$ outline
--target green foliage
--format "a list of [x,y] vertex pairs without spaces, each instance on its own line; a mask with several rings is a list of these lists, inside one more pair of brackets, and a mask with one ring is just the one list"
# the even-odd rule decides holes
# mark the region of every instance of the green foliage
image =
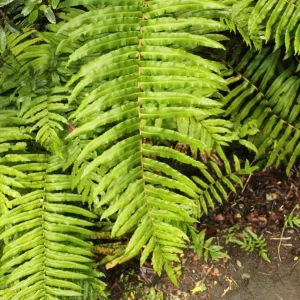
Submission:
[[226,253],[222,252],[223,247],[219,245],[213,245],[212,243],[214,239],[213,237],[209,238],[210,239],[205,240],[205,237],[206,229],[203,229],[201,232],[197,233],[192,229],[191,230],[191,234],[194,246],[194,249],[197,254],[199,258],[203,256],[205,261],[207,262],[208,258],[210,257],[214,260],[218,260],[222,258],[229,258],[229,257]]
[[56,23],[56,19],[55,15],[53,11],[59,6],[60,0],[56,0],[46,1],[50,4],[46,5],[42,3],[44,2],[40,0],[0,0],[0,8],[3,8],[5,15],[5,19],[9,20],[11,21],[5,21],[9,24],[4,26],[10,31],[12,32],[14,31],[9,30],[9,26],[15,27],[17,22],[18,24],[20,21],[25,24],[32,24],[38,21],[41,12],[44,17],[46,17],[47,21],[51,23]]
[[230,243],[234,243],[238,245],[240,248],[245,250],[246,251],[252,252],[256,249],[258,251],[258,255],[268,262],[270,262],[269,257],[268,259],[266,247],[267,244],[263,235],[259,236],[253,232],[250,228],[246,228],[239,233],[240,229],[240,225],[236,225],[228,229],[228,233],[226,237],[226,244]]
[[254,44],[255,48],[262,49],[264,43],[275,42],[275,50],[285,46],[286,53],[290,50],[296,54],[300,54],[300,21],[299,17],[300,9],[300,2],[297,0],[285,1],[287,0],[260,0],[256,1],[252,0],[239,0],[232,6],[231,19],[231,27],[235,30],[235,26],[248,44]]
[[[58,171],[54,167],[56,158],[45,152],[34,153],[34,138],[21,127],[9,127],[6,121],[0,132],[0,149],[1,153],[0,168],[0,206],[1,210],[0,221],[0,239],[3,243],[1,247],[0,274],[1,274],[0,287],[3,292],[3,299],[36,299],[73,297],[73,299],[91,299],[104,294],[105,284],[97,278],[103,275],[94,269],[95,264],[92,252],[93,244],[87,240],[93,233],[92,229],[95,224],[91,221],[99,216],[81,206],[82,199],[81,195],[70,192],[71,184],[71,176]],[[15,116],[9,120],[9,124],[18,125],[19,117]],[[8,108],[1,113],[9,112]]]
[[[285,226],[288,226],[292,228],[295,226],[298,227],[300,227],[300,217],[299,215],[295,215],[292,213],[288,214],[290,215],[284,216],[284,222]],[[298,209],[298,204],[297,207]]]
[[[146,2],[141,1],[132,6],[122,6],[121,10],[111,6],[104,10],[95,9],[79,15],[61,26],[58,31],[66,37],[58,44],[57,54],[69,52],[68,67],[79,69],[66,84],[72,91],[68,103],[78,102],[79,106],[69,118],[76,127],[67,137],[67,140],[82,139],[89,141],[76,159],[76,169],[81,170],[75,176],[74,182],[79,182],[94,172],[102,176],[96,188],[88,192],[94,200],[101,196],[94,208],[102,214],[101,218],[115,220],[112,229],[112,237],[118,237],[134,230],[131,240],[123,253],[104,260],[108,268],[134,257],[143,248],[141,263],[142,265],[152,251],[153,268],[160,275],[164,268],[175,283],[174,274],[170,266],[172,261],[179,261],[175,253],[180,253],[189,238],[171,222],[195,222],[197,213],[197,199],[204,192],[190,179],[175,168],[171,162],[188,164],[199,170],[200,174],[209,178],[205,165],[174,149],[164,146],[161,141],[170,143],[174,141],[189,145],[202,153],[209,153],[214,145],[207,139],[202,141],[188,134],[177,131],[176,121],[179,117],[207,119],[207,123],[212,127],[220,122],[212,117],[222,112],[218,107],[218,99],[212,95],[219,90],[226,90],[225,82],[218,74],[218,64],[185,51],[197,46],[224,48],[221,44],[209,36],[209,32],[226,28],[216,21],[205,22],[203,18],[190,17],[175,19],[173,13],[179,10],[186,11],[190,4],[199,11],[210,9],[222,9],[223,5],[196,3],[187,1],[185,5],[168,2]],[[191,32],[191,26],[197,28],[201,24],[204,33]],[[93,18],[98,26],[91,25]],[[97,138],[92,134],[98,131]]]
[[[190,227],[218,203],[222,203],[242,182],[241,176],[252,173],[260,166],[286,164],[288,174],[300,153],[299,132],[299,63],[294,53],[299,53],[299,22],[297,1],[279,1],[272,13],[260,8],[264,5],[274,9],[274,1],[196,0],[97,0],[72,0],[47,2],[22,0],[0,0],[0,246],[0,288],[3,299],[92,299],[104,296],[105,287],[91,251],[108,254],[101,261],[108,269],[141,254],[141,265],[151,259],[154,270],[160,275],[165,270],[176,285],[176,273],[173,267],[191,237],[198,255],[217,259],[225,255],[220,247],[212,244],[212,239],[205,240],[205,232],[196,233]],[[250,250],[259,249],[260,255],[267,260],[263,238],[245,230],[241,241],[232,235],[231,240]],[[237,28],[247,44],[254,44],[261,52],[246,49],[233,38],[228,42],[226,30]],[[230,152],[241,144],[256,153],[255,159],[242,161]],[[91,236],[101,239],[95,249],[89,240]],[[283,36],[287,52],[284,57],[281,43]],[[263,38],[269,43],[264,47]]]
[[300,106],[299,105],[300,80],[296,66],[296,60],[292,57],[282,63],[283,57],[280,50],[274,52],[268,47],[264,47],[259,53],[254,50],[250,50],[240,57],[240,50],[232,55],[228,52],[223,58],[226,62],[228,69],[223,73],[232,91],[224,97],[223,102],[226,108],[226,115],[230,115],[234,122],[236,128],[247,125],[251,122],[255,122],[259,133],[249,139],[257,147],[256,160],[264,159],[266,167],[275,164],[276,168],[283,160],[287,165],[287,175],[289,173],[296,160],[300,153],[299,133],[299,124],[298,119]]
[[[135,270],[130,270],[125,273],[121,273],[120,281],[124,288],[124,292],[122,296],[122,299],[135,298],[141,298],[147,300],[162,300],[164,299],[163,292],[158,290],[152,286],[150,287],[146,287],[142,281],[142,280],[138,274],[135,274]],[[132,281],[132,277],[138,277],[133,279]],[[136,283],[136,279],[138,279],[138,283]]]
[[[236,184],[243,188],[243,184],[239,176],[247,174],[250,174],[257,169],[257,166],[250,166],[248,161],[246,160],[244,168],[241,168],[238,158],[234,156],[235,165],[234,166],[235,170],[233,173],[229,162],[226,157],[221,148],[217,146],[217,153],[223,160],[223,162],[213,157],[215,160],[211,159],[208,161],[211,167],[210,172],[202,172],[203,174],[202,179],[196,176],[192,176],[192,179],[199,185],[201,189],[200,196],[198,201],[199,213],[196,215],[200,216],[200,212],[202,211],[206,214],[208,214],[208,206],[213,210],[215,206],[214,202],[216,201],[220,204],[222,204],[224,200],[228,200],[228,194],[227,189],[231,192],[236,193]],[[220,166],[223,166],[224,163],[225,172],[222,172]]]

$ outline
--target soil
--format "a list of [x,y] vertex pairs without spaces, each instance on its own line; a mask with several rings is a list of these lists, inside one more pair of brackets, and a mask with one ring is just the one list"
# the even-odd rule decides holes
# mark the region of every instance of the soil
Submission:
[[[224,247],[223,251],[229,255],[231,259],[223,258],[217,261],[209,259],[206,263],[202,257],[198,257],[192,249],[187,249],[181,257],[183,263],[177,268],[178,274],[178,287],[173,286],[165,273],[160,279],[154,276],[150,265],[140,268],[136,260],[111,271],[107,275],[111,285],[111,300],[128,299],[156,299],[177,300],[181,299],[230,300],[300,300],[300,228],[296,226],[292,228],[284,225],[284,217],[292,213],[295,217],[300,214],[300,210],[296,204],[300,204],[300,179],[299,169],[295,168],[287,178],[283,170],[276,170],[272,169],[264,170],[244,179],[244,189],[239,191],[236,195],[231,195],[228,201],[218,207],[207,216],[202,217],[198,231],[206,227],[206,238],[215,237],[214,243]],[[271,262],[267,262],[258,255],[258,251],[249,252],[232,243],[226,244],[226,236],[228,229],[235,225],[239,225],[241,229],[249,228],[259,236],[263,235],[267,243],[267,254]],[[197,292],[193,289],[198,286]]]

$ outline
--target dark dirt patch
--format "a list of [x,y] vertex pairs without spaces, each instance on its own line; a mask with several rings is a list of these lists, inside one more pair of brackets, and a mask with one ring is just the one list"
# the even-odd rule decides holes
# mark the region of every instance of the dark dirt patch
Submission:
[[[231,258],[205,262],[198,258],[191,249],[186,250],[182,258],[182,267],[179,271],[178,288],[171,284],[165,274],[159,279],[151,274],[151,265],[145,266],[149,269],[140,269],[137,262],[133,261],[114,270],[108,274],[108,280],[113,283],[111,290],[111,300],[124,299],[158,299],[176,300],[180,299],[233,300],[296,300],[300,299],[300,236],[298,227],[286,228],[281,239],[282,231],[284,224],[284,216],[289,214],[293,211],[294,216],[299,214],[300,210],[295,208],[300,202],[299,194],[300,188],[299,173],[295,168],[288,178],[282,170],[265,170],[250,177],[244,177],[245,189],[230,197],[229,201],[215,208],[209,215],[202,218],[198,230],[206,228],[206,238],[215,237],[215,244],[220,244]],[[228,229],[237,224],[242,228],[249,228],[258,235],[263,234],[267,242],[267,253],[272,263],[267,262],[258,256],[257,252],[250,253],[243,250],[234,244],[225,245],[225,236]],[[192,290],[201,283],[206,290],[193,294]],[[281,240],[280,253],[277,252]]]
[[[165,287],[165,299],[203,299],[246,300],[250,299],[261,300],[271,300],[275,299],[294,300],[299,299],[300,283],[300,264],[296,259],[294,254],[296,250],[300,249],[300,240],[295,232],[284,235],[292,238],[286,241],[282,247],[281,254],[281,263],[277,256],[278,240],[272,240],[268,237],[268,254],[271,260],[271,264],[258,257],[257,253],[248,253],[235,246],[227,247],[231,259],[227,261],[211,262],[205,263],[201,260],[195,261],[193,252],[186,252],[186,262],[183,258],[183,266],[182,275],[179,281],[179,288],[176,288],[168,283],[168,279],[163,277],[157,288]],[[191,292],[200,281],[204,282],[208,290],[204,292],[193,295]],[[240,262],[238,266],[237,260]]]

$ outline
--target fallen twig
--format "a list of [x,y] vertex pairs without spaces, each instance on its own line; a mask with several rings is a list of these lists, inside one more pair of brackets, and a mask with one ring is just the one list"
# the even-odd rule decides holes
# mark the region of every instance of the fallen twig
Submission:
[[205,275],[201,281],[202,281],[204,284],[207,277],[213,268],[214,266],[213,264],[208,270]]
[[294,269],[299,262],[300,260],[298,259],[296,263],[293,265],[292,270]]
[[279,296],[276,292],[273,291],[280,300],[285,300],[283,298]]
[[252,175],[251,173],[248,177],[248,178],[241,192],[241,194],[244,192],[252,176]]

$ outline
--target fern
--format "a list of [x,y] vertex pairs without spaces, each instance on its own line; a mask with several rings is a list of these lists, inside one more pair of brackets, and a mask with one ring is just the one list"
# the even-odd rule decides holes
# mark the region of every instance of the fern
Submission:
[[[223,255],[219,246],[214,246],[211,239],[204,241],[204,232],[191,232],[191,224],[228,197],[228,190],[236,193],[236,185],[243,185],[239,176],[253,172],[258,167],[246,161],[242,164],[235,155],[230,163],[228,147],[238,143],[256,152],[255,163],[268,166],[285,162],[288,174],[299,154],[299,63],[292,53],[299,53],[299,34],[298,1],[260,1],[154,0],[81,0],[51,1],[51,7],[35,1],[0,1],[4,16],[0,26],[0,241],[2,250],[0,261],[0,289],[4,299],[93,299],[104,296],[104,286],[92,252],[107,254],[101,261],[109,269],[139,254],[142,264],[151,257],[154,269],[159,275],[165,270],[176,285],[176,277],[172,262],[180,262],[178,255],[187,246],[190,235],[199,253],[214,259]],[[227,52],[222,42],[229,39],[221,33],[229,28],[239,31],[247,43],[261,49],[260,53],[229,43]],[[242,243],[248,249],[259,248],[262,256],[267,257],[263,249],[264,239],[245,231]],[[48,19],[45,32],[40,32],[35,19],[43,25]],[[96,247],[87,240],[91,237],[101,240]],[[287,53],[283,58],[282,47],[283,36]],[[277,50],[271,51],[273,41]],[[264,40],[268,41],[269,47],[264,46]]]
[[236,24],[239,31],[249,44],[253,42],[257,49],[261,49],[264,41],[268,42],[273,41],[275,42],[275,49],[277,49],[284,45],[287,52],[291,48],[295,54],[300,53],[300,23],[299,19],[300,3],[298,0],[287,1],[283,0],[261,0],[257,1],[249,0],[241,0],[232,6],[232,20],[234,24]]
[[214,260],[218,260],[222,258],[229,258],[229,256],[225,253],[221,251],[223,247],[219,245],[212,245],[214,238],[212,237],[206,240],[205,241],[205,237],[206,229],[202,230],[201,232],[197,233],[191,227],[191,235],[193,240],[195,252],[196,252],[199,258],[203,255],[205,261],[207,262],[209,256]]
[[258,149],[256,156],[256,160],[264,158],[268,167],[274,163],[277,167],[282,161],[287,161],[287,174],[289,173],[299,154],[300,147],[299,140],[299,129],[297,117],[299,113],[299,106],[298,104],[300,80],[298,76],[292,59],[288,65],[280,62],[282,58],[280,50],[272,53],[269,48],[264,48],[259,54],[254,50],[250,50],[241,58],[235,55],[224,57],[227,62],[225,63],[229,69],[224,74],[232,90],[224,99],[223,102],[226,107],[226,115],[231,115],[237,128],[250,122],[255,122],[261,134],[255,136],[254,143]]
[[[201,141],[177,130],[177,124],[171,121],[181,117],[210,117],[211,127],[219,122],[212,117],[223,111],[212,107],[219,106],[217,98],[211,97],[219,90],[227,90],[225,82],[217,75],[219,64],[188,53],[186,50],[201,46],[216,48],[224,47],[207,33],[226,29],[219,22],[211,20],[207,22],[201,17],[185,17],[175,18],[174,12],[183,12],[192,8],[200,11],[224,9],[223,5],[205,1],[166,1],[139,1],[131,2],[118,1],[114,5],[101,9],[93,9],[72,19],[59,27],[58,32],[67,37],[58,44],[56,54],[65,55],[70,52],[68,63],[69,68],[80,68],[66,85],[73,90],[68,100],[70,104],[78,103],[79,107],[69,118],[76,128],[67,136],[68,141],[75,138],[90,140],[76,159],[77,169],[82,168],[75,176],[75,182],[79,182],[93,172],[102,176],[91,198],[97,199],[97,195],[101,196],[100,202],[95,204],[103,219],[112,217],[117,219],[112,228],[112,236],[121,236],[128,232],[134,232],[124,254],[115,256],[106,267],[110,267],[129,259],[137,254],[145,245],[140,264],[153,252],[152,262],[157,273],[161,274],[163,268],[174,278],[170,265],[171,261],[177,261],[176,253],[180,253],[188,238],[184,233],[172,225],[172,221],[194,222],[196,213],[196,200],[202,192],[193,181],[177,170],[170,164],[170,160],[190,164],[206,174],[206,166],[184,154],[163,145],[161,141],[168,142],[177,141],[209,154],[213,146],[209,139]],[[69,6],[68,2],[63,2],[62,7]],[[106,1],[97,4],[105,6]]]
[[[47,26],[52,32],[39,33],[33,29],[24,28],[22,34],[5,32],[5,48],[2,56],[8,68],[1,75],[1,93],[6,100],[8,95],[19,113],[3,111],[5,117],[10,116],[2,125],[7,126],[11,120],[22,126],[25,136],[31,139],[31,152],[27,153],[21,148],[11,167],[26,177],[8,183],[17,185],[18,190],[6,200],[1,219],[1,238],[5,241],[0,270],[3,277],[1,284],[5,297],[15,299],[23,298],[88,297],[102,295],[104,286],[98,278],[101,274],[94,270],[92,247],[86,240],[94,232],[88,229],[95,224],[90,220],[98,216],[81,205],[87,200],[104,219],[112,220],[111,237],[119,237],[130,231],[132,237],[125,250],[121,248],[103,260],[111,267],[136,255],[144,248],[141,259],[141,265],[152,252],[152,262],[158,275],[165,269],[175,284],[175,274],[171,266],[172,261],[179,261],[177,256],[186,245],[189,236],[177,226],[175,222],[194,223],[199,215],[197,204],[202,191],[194,182],[174,167],[171,163],[187,164],[200,171],[200,176],[208,176],[207,166],[168,146],[175,140],[209,155],[215,145],[209,138],[202,140],[177,130],[179,117],[191,118],[204,116],[211,128],[220,122],[213,117],[223,112],[220,108],[218,90],[227,90],[225,81],[218,75],[220,64],[186,52],[198,46],[223,49],[222,36],[209,33],[227,29],[220,22],[199,17],[176,17],[175,13],[185,13],[190,9],[219,12],[226,6],[208,1],[163,2],[159,1],[119,1],[110,6],[104,1],[94,8],[92,0],[84,3],[90,9],[86,12],[70,8],[67,2],[61,4],[70,16],[62,16],[61,24]],[[65,143],[66,125],[70,131]],[[67,87],[61,86],[67,81]]]
[[[290,215],[284,216],[284,225],[293,228],[294,226],[299,227],[300,227],[300,219],[299,215],[295,215],[292,213],[288,214]],[[298,208],[298,205],[295,207]]]
[[[62,171],[64,163],[61,152],[63,150],[61,137],[65,130],[61,124],[68,122],[64,116],[69,110],[63,102],[66,97],[64,88],[58,86],[51,88],[52,73],[48,71],[51,64],[51,44],[44,43],[36,48],[35,43],[42,40],[41,37],[30,39],[36,35],[35,30],[25,29],[23,34],[8,34],[7,52],[3,56],[10,67],[5,69],[1,77],[2,108],[1,112],[0,147],[1,154],[0,171],[0,210],[0,238],[2,245],[0,264],[0,287],[4,299],[54,299],[61,298],[88,299],[100,296],[105,297],[105,284],[98,278],[103,275],[95,269],[94,255],[92,253],[93,244],[86,240],[93,234],[94,219],[99,217],[82,206],[82,196],[71,192],[71,176]],[[54,156],[47,153],[46,149],[53,152]],[[12,90],[10,97],[6,96]],[[57,80],[52,83],[60,84]],[[46,150],[41,150],[42,145]]]
[[[3,299],[39,299],[69,296],[73,297],[82,296],[82,279],[90,286],[86,291],[90,290],[105,297],[103,292],[104,284],[96,278],[100,275],[94,269],[93,255],[90,251],[92,244],[84,240],[94,233],[89,228],[95,224],[85,219],[98,218],[95,214],[78,206],[82,200],[80,195],[68,192],[71,186],[71,179],[69,175],[55,174],[50,174],[54,163],[53,158],[46,154],[25,154],[26,144],[23,140],[31,137],[23,134],[19,128],[6,127],[1,129],[6,135],[2,137],[1,150],[2,154],[12,149],[16,154],[9,153],[1,157],[1,195],[0,240],[4,240],[5,244],[2,251],[0,271],[1,275],[0,288],[6,287]],[[14,145],[9,140],[18,140],[22,141]],[[83,299],[89,299],[88,295]]]
[[266,245],[268,244],[266,242],[262,235],[258,236],[249,228],[244,229],[240,234],[236,232],[240,229],[238,225],[237,225],[230,228],[229,227],[228,233],[226,237],[226,243],[234,243],[238,245],[243,249],[246,251],[253,252],[254,250],[258,250],[258,254],[265,260],[269,262],[270,262],[270,260],[267,255]]
[[101,293],[101,285],[97,279],[97,274],[92,268],[93,264],[92,253],[88,250],[93,246],[84,240],[93,233],[88,229],[94,224],[84,218],[97,218],[97,215],[77,206],[62,203],[82,200],[79,195],[64,192],[70,188],[70,180],[67,175],[53,174],[42,172],[47,170],[48,155],[22,155],[30,159],[31,163],[15,165],[16,169],[27,173],[26,179],[20,180],[21,184],[28,189],[34,189],[26,194],[11,201],[12,209],[0,219],[1,226],[8,224],[12,225],[1,233],[1,239],[7,238],[11,241],[3,250],[0,272],[2,276],[2,284],[9,285],[13,284],[7,293],[11,295],[11,299],[27,298],[32,297],[41,299],[43,297],[67,296],[71,297],[81,296],[82,287],[76,283],[81,279],[91,283]]
[[[81,297],[84,293],[84,299],[89,299],[90,295],[101,295],[105,297],[104,291],[105,285],[98,278],[101,274],[94,270],[94,262],[91,250],[93,245],[85,239],[94,234],[90,229],[95,223],[88,221],[99,217],[93,213],[81,207],[82,196],[69,192],[71,185],[71,176],[58,173],[51,174],[55,163],[55,158],[45,154],[26,153],[28,144],[33,140],[31,136],[23,132],[21,128],[6,126],[16,124],[16,117],[6,121],[0,132],[0,149],[1,153],[0,168],[0,202],[1,206],[0,227],[0,240],[4,242],[0,262],[0,290],[4,289],[3,299],[38,299],[62,297]],[[8,110],[2,110],[2,115],[7,115]],[[84,287],[86,292],[81,293]]]

